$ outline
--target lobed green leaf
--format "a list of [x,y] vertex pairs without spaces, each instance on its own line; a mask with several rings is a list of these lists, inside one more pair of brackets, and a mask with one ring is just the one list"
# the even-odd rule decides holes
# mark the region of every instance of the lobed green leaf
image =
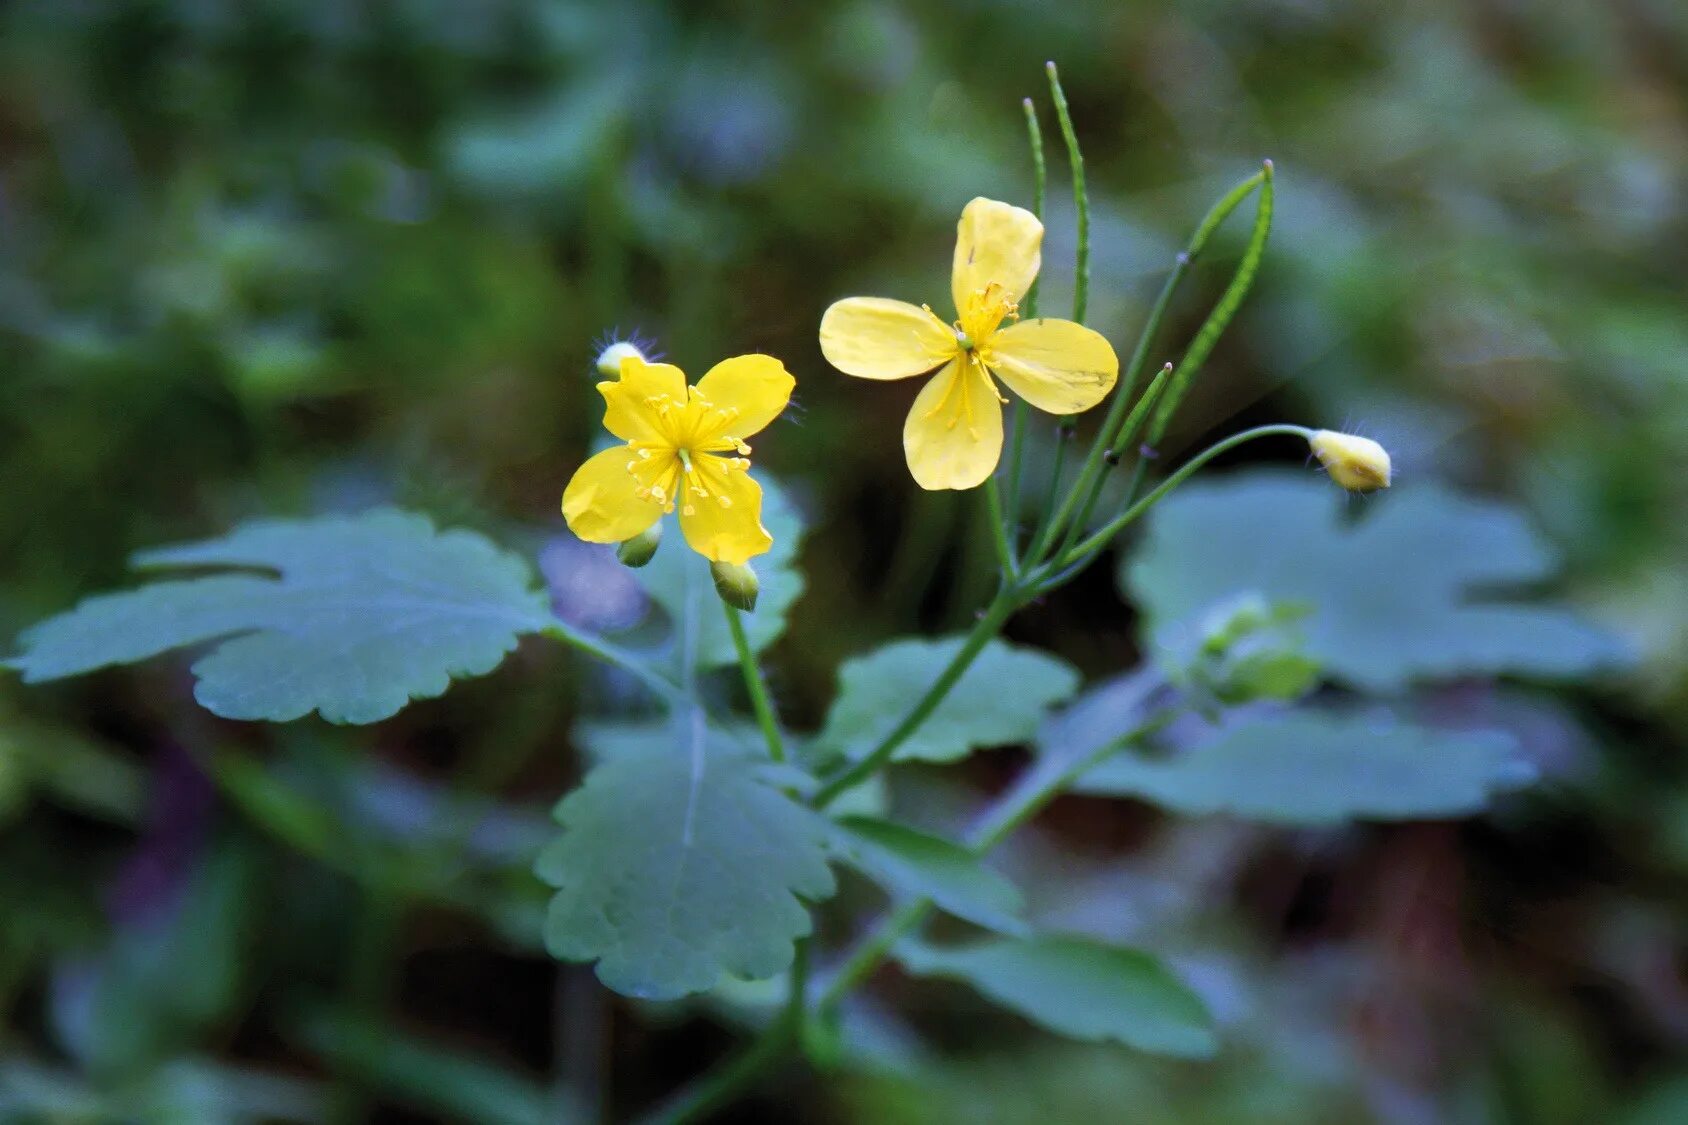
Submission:
[[[977,748],[1030,741],[1047,709],[1075,693],[1081,677],[1068,663],[1044,652],[992,640],[922,726],[897,749],[895,761],[954,762]],[[899,723],[964,643],[961,637],[932,641],[911,638],[893,642],[873,652],[846,662],[840,669],[840,688],[817,742],[856,758],[867,754]]]
[[413,699],[442,695],[453,677],[481,675],[494,669],[525,634],[545,629],[553,619],[524,562],[467,531],[438,532],[425,517],[384,508],[357,516],[254,522],[221,539],[144,553],[135,562],[144,567],[223,567],[274,572],[226,574],[159,582],[128,592],[96,596],[24,633],[22,654],[10,662],[30,683],[143,660],[177,648],[220,642],[194,665],[196,699],[215,714],[237,719],[291,720],[315,711],[332,722],[367,723],[390,717]]
[[1429,484],[1370,499],[1362,519],[1344,520],[1353,500],[1321,479],[1264,472],[1186,486],[1154,509],[1142,549],[1121,570],[1122,584],[1144,613],[1153,645],[1160,654],[1186,650],[1188,634],[1214,606],[1245,593],[1312,608],[1300,623],[1308,653],[1331,677],[1360,689],[1392,693],[1420,680],[1484,674],[1572,677],[1620,662],[1625,655],[1615,640],[1564,610],[1505,600],[1506,591],[1543,581],[1557,569],[1552,553],[1514,510],[1462,496]]
[[793,942],[811,931],[804,901],[827,899],[836,888],[827,858],[831,824],[772,784],[764,775],[765,758],[709,751],[700,738],[689,754],[672,750],[628,753],[607,760],[555,809],[564,834],[542,853],[535,868],[542,879],[558,889],[549,908],[545,932],[547,947],[560,960],[597,961],[597,974],[606,986],[627,995],[645,999],[673,999],[712,988],[725,976],[762,979],[784,971],[793,959]]
[[983,865],[978,855],[958,844],[901,825],[871,817],[848,817],[837,820],[834,846],[839,856],[902,900],[929,899],[944,911],[988,929],[1011,934],[1025,933],[1023,897],[1008,879]]
[[1109,759],[1081,777],[1074,788],[1085,792],[1135,796],[1180,813],[1196,815],[1219,813],[1289,825],[1323,825],[1354,819],[1406,819],[1458,817],[1482,810],[1496,794],[1530,783],[1537,775],[1511,735],[1499,732],[1443,731],[1387,720],[1299,711],[1246,721],[1165,761],[1123,754]]

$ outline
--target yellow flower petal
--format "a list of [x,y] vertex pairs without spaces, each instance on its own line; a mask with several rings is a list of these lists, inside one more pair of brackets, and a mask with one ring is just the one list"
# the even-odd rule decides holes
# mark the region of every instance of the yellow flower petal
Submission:
[[1055,414],[1072,414],[1091,409],[1109,393],[1118,378],[1118,359],[1110,343],[1100,333],[1070,321],[1040,318],[1012,324],[990,336],[986,361],[991,370],[1014,392],[1037,408]]
[[960,218],[952,271],[952,294],[958,316],[967,313],[969,298],[993,283],[1001,286],[1006,302],[1017,303],[1037,276],[1040,267],[1043,226],[1033,213],[1009,204],[980,197],[968,202]]
[[969,489],[985,481],[999,462],[1003,439],[1002,408],[992,381],[979,364],[958,357],[930,380],[917,397],[904,425],[905,456],[915,481],[925,490]]
[[722,459],[709,455],[701,455],[693,458],[694,472],[688,475],[680,500],[679,519],[684,537],[693,549],[712,561],[743,565],[752,557],[767,552],[773,540],[760,521],[762,490],[746,471],[727,468]]
[[741,439],[758,432],[778,417],[788,403],[795,381],[778,359],[760,353],[729,358],[715,365],[700,379],[696,387],[697,394],[714,408],[731,412],[732,418],[724,420],[718,433],[725,437]]
[[600,382],[596,385],[606,402],[604,425],[609,432],[625,441],[666,442],[655,408],[649,400],[665,396],[678,405],[687,402],[686,381],[683,372],[673,365],[648,363],[638,356],[629,356],[621,360],[620,380]]
[[858,297],[837,301],[824,313],[820,328],[820,346],[828,362],[844,373],[857,377],[882,380],[898,379],[930,372],[953,357],[960,348],[952,328],[927,309],[897,300]]
[[661,503],[637,495],[640,484],[628,467],[639,457],[636,452],[623,445],[594,455],[582,464],[568,484],[562,499],[562,510],[570,528],[580,539],[597,543],[619,543],[643,532],[659,519],[663,510]]

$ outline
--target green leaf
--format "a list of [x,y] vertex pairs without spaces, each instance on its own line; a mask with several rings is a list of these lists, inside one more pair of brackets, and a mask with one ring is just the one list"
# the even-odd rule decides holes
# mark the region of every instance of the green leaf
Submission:
[[556,807],[564,832],[540,857],[536,869],[542,879],[556,888],[544,931],[548,948],[560,960],[597,961],[597,974],[605,985],[628,996],[669,1000],[711,988],[725,975],[759,979],[781,973],[792,961],[794,940],[810,932],[810,916],[801,899],[823,900],[835,891],[827,850],[831,824],[769,783],[761,774],[766,759],[706,751],[700,740],[692,753],[665,751],[627,754],[605,762]]
[[835,847],[840,857],[902,899],[928,898],[943,910],[985,928],[1012,934],[1024,933],[1026,926],[1021,916],[1024,902],[1017,888],[1003,876],[983,866],[977,854],[950,841],[883,820],[867,817],[851,817],[838,820]]
[[900,944],[893,954],[909,972],[922,976],[940,976],[964,981],[992,999],[1059,1034],[1083,1040],[1112,1040],[1148,1052],[1191,1058],[1209,1057],[1217,1048],[1212,1018],[1202,1001],[1154,956],[1139,950],[1113,946],[1081,936],[1041,935],[1023,939],[1000,939],[962,947],[941,948],[917,943]]
[[[647,565],[633,572],[649,597],[663,608],[673,622],[694,621],[698,666],[718,667],[737,663],[737,652],[713,587],[708,562],[687,547],[679,535],[671,535]],[[769,551],[750,560],[761,584],[754,611],[744,613],[742,619],[751,650],[758,653],[772,644],[784,633],[787,613],[805,588],[804,577],[795,564],[806,529],[784,490],[762,476],[764,499],[762,519],[774,542]]]
[[1240,595],[1254,592],[1272,602],[1303,603],[1313,610],[1301,623],[1308,655],[1336,679],[1363,690],[1398,691],[1416,680],[1499,673],[1570,677],[1621,661],[1623,654],[1615,640],[1562,610],[1502,600],[1503,591],[1549,579],[1556,568],[1555,558],[1516,512],[1500,505],[1463,497],[1433,485],[1403,488],[1368,500],[1360,519],[1347,521],[1353,498],[1311,474],[1251,473],[1218,482],[1187,485],[1154,509],[1143,548],[1121,573],[1130,594],[1142,609],[1156,650],[1165,654],[1189,649],[1185,636],[1213,606]]
[[1511,736],[1500,732],[1441,731],[1401,723],[1302,711],[1244,722],[1165,761],[1124,755],[1111,758],[1080,778],[1075,788],[1087,792],[1135,796],[1185,814],[1227,813],[1246,818],[1295,825],[1323,825],[1351,819],[1404,819],[1458,817],[1482,810],[1496,793],[1528,784],[1536,775]]
[[[678,720],[650,719],[619,721],[582,721],[573,730],[573,740],[596,761],[606,761],[641,753],[673,752],[683,733],[676,723],[687,721],[683,714]],[[729,719],[708,724],[705,744],[710,754],[758,756],[766,753],[764,737],[755,721]]]
[[[1072,695],[1079,685],[1080,675],[1067,663],[1042,651],[991,641],[922,726],[897,749],[894,760],[957,761],[976,748],[1026,742],[1035,734],[1039,721],[1051,706]],[[817,742],[857,758],[866,754],[886,736],[920,698],[964,643],[962,637],[931,641],[907,638],[846,662],[840,669],[840,688]]]
[[331,722],[370,723],[391,716],[412,700],[443,694],[453,676],[483,675],[496,667],[524,634],[544,629],[552,619],[543,595],[533,589],[527,565],[466,530],[438,533],[425,517],[384,509],[357,516],[251,523],[223,539],[145,553],[136,562],[145,567],[218,567],[271,570],[277,574],[236,573],[159,582],[128,592],[93,597],[23,635],[23,654],[11,662],[28,681],[44,681],[145,659],[176,648],[221,642],[194,664],[197,700],[214,713],[234,719],[291,720],[316,711]]

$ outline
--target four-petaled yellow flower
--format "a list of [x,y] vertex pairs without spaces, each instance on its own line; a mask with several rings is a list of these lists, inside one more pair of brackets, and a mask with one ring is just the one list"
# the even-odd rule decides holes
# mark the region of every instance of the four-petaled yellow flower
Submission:
[[1117,379],[1118,360],[1110,344],[1101,334],[1070,321],[1041,318],[1019,322],[1016,304],[1038,275],[1043,226],[1029,211],[1001,202],[976,197],[963,209],[952,268],[952,296],[960,319],[948,326],[928,307],[883,298],[849,298],[835,303],[824,313],[819,340],[827,360],[846,374],[869,379],[896,380],[941,369],[916,398],[904,428],[905,455],[913,478],[924,489],[967,489],[984,482],[999,462],[1003,436],[1001,402],[993,375],[1034,407],[1062,416],[1087,410],[1105,398]]
[[619,544],[650,529],[664,513],[676,511],[688,545],[712,561],[739,565],[769,549],[773,541],[761,522],[761,488],[748,474],[750,449],[744,440],[770,424],[785,408],[795,381],[778,360],[761,354],[724,359],[690,387],[681,369],[667,364],[651,364],[635,353],[620,360],[620,379],[597,384],[606,401],[604,427],[627,444],[593,455],[579,468],[565,490],[561,507],[570,527],[582,540]]

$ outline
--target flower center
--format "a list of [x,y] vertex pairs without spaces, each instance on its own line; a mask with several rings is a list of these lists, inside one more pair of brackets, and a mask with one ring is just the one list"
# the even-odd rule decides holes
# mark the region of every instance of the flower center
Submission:
[[750,446],[728,432],[740,413],[736,407],[718,407],[697,395],[695,387],[689,387],[684,403],[664,394],[645,400],[653,414],[660,439],[628,442],[628,448],[635,455],[627,466],[637,483],[636,496],[661,504],[666,513],[678,508],[684,516],[695,515],[697,501],[712,500],[724,508],[733,504],[727,493],[727,473],[748,471]]

